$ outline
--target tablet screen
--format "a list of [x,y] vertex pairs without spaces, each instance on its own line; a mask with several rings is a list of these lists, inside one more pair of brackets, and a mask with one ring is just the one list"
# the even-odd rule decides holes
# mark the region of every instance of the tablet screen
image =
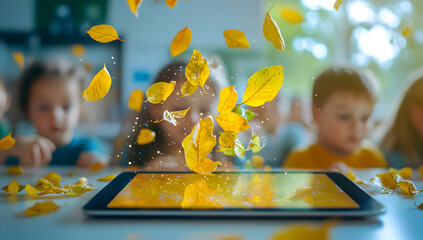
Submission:
[[324,173],[315,174],[309,173],[296,173],[292,174],[282,173],[219,173],[209,176],[205,176],[197,174],[183,173],[138,173],[113,199],[106,207],[111,208],[167,209],[207,209],[220,208],[224,209],[285,208],[309,209],[311,208],[358,209],[359,205],[352,199]]

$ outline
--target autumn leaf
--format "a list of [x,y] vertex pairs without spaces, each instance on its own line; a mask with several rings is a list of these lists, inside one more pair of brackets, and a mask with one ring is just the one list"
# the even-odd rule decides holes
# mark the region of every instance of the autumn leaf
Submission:
[[181,202],[181,206],[183,209],[208,208],[215,208],[221,206],[217,202],[214,195],[222,191],[217,189],[208,187],[205,179],[201,179],[201,180],[195,183],[189,184],[185,189],[183,201]]
[[85,49],[83,45],[81,44],[73,44],[71,47],[71,51],[73,55],[77,58],[82,58],[85,54]]
[[138,112],[141,110],[143,102],[143,93],[141,90],[137,89],[136,89],[131,92],[128,102],[128,105],[129,109],[133,110],[137,112]]
[[171,94],[174,90],[176,82],[172,81],[168,83],[166,82],[158,82],[150,86],[146,93],[147,99],[147,101],[152,102],[150,103],[156,104],[163,103]]
[[37,189],[36,189],[30,185],[28,183],[25,187],[25,192],[29,195],[33,197],[37,198],[40,196],[37,193]]
[[39,178],[36,185],[33,187],[37,189],[37,191],[43,191],[47,189],[53,188],[54,186],[55,185],[48,180],[44,178]]
[[409,27],[406,27],[405,29],[401,31],[402,36],[406,38],[407,37],[410,35],[411,31]]
[[347,177],[352,181],[358,184],[362,184],[366,185],[369,184],[365,182],[359,178],[353,173],[351,169],[347,169],[349,170],[349,173],[347,174],[343,174]]
[[61,177],[59,174],[52,172],[47,174],[44,177],[44,179],[46,179],[52,183],[54,187],[60,187],[60,182],[62,178]]
[[167,4],[169,8],[172,8],[176,6],[177,2],[177,0],[166,0],[166,4]]
[[90,172],[97,172],[104,169],[106,166],[103,164],[99,162],[93,164],[88,168]]
[[10,193],[15,194],[21,191],[26,187],[24,186],[19,184],[17,180],[13,180],[10,184],[2,188],[5,192],[9,192]]
[[112,174],[105,176],[101,178],[97,179],[97,181],[102,182],[108,182],[112,180],[116,177],[116,174]]
[[300,23],[303,21],[303,17],[302,16],[296,9],[288,7],[284,7],[283,9],[282,7],[281,13],[282,17],[287,21],[294,24],[299,23]]
[[98,25],[94,26],[89,30],[87,32],[91,37],[93,39],[99,42],[103,43],[107,43],[115,40],[119,40],[123,42],[125,41],[121,39],[120,39],[117,32],[116,31],[112,26],[103,24],[102,25]]
[[233,112],[234,112],[242,116],[248,120],[246,121],[249,121],[253,119],[257,114],[249,109],[244,109],[241,105],[237,105],[233,110]]
[[382,192],[382,194],[391,193],[395,190],[400,180],[402,180],[402,177],[394,171],[392,170],[386,171],[388,172],[378,174],[370,179],[370,182],[376,186],[377,187],[381,188]]
[[281,35],[279,28],[276,23],[273,19],[270,14],[270,10],[274,7],[272,6],[266,14],[265,19],[263,26],[263,34],[265,38],[273,44],[275,48],[282,52],[286,51],[285,50],[285,44],[282,36]]
[[188,26],[188,24],[185,28],[178,32],[176,36],[174,37],[170,46],[171,56],[173,57],[178,55],[182,53],[187,50],[190,44],[192,37],[192,33]]
[[57,205],[52,201],[43,201],[45,202],[37,203],[36,203],[31,207],[22,212],[28,216],[35,216],[47,214],[54,212],[61,208],[61,207]]
[[221,89],[220,93],[219,102],[217,108],[218,112],[221,114],[227,113],[231,112],[234,107],[235,107],[237,99],[237,93],[235,89],[233,88],[236,86],[232,86]]
[[173,124],[175,127],[177,124],[177,123],[176,119],[180,119],[184,117],[185,117],[186,113],[188,112],[190,108],[184,110],[178,111],[169,112],[168,110],[165,110],[163,114],[163,119],[156,121],[154,121],[154,123],[158,123],[164,120],[168,121],[168,122]]
[[405,167],[403,168],[399,171],[399,175],[403,178],[406,179],[410,179],[412,176],[412,169],[409,167]]
[[251,149],[253,153],[257,153],[261,151],[262,147],[263,149],[265,145],[261,146],[260,143],[260,138],[256,135],[254,131],[252,131],[252,134],[251,139],[248,146],[248,149]]
[[142,2],[142,0],[127,0],[127,2],[131,12],[135,15],[136,18],[138,18],[138,10]]
[[89,184],[76,184],[74,185],[65,185],[64,188],[66,190],[65,193],[66,194],[70,196],[79,196],[87,192],[91,191],[96,188],[91,187]]
[[423,210],[423,203],[421,203],[418,207],[419,209]]
[[216,138],[213,134],[213,121],[211,117],[209,117],[200,120],[193,128],[191,132],[188,136],[183,139],[182,146],[184,149],[185,158],[188,168],[195,172],[205,175],[210,175],[216,169],[217,165],[222,165],[219,161],[214,162],[207,157],[216,144]]
[[7,169],[7,173],[11,175],[22,175],[24,174],[24,170],[23,170],[22,166],[17,165],[15,166],[9,166]]
[[88,181],[87,178],[83,177],[80,177],[76,183],[73,185],[82,185],[87,184]]
[[420,174],[420,178],[422,178],[423,180],[423,165],[421,166],[419,166],[418,170]]
[[248,40],[245,35],[243,31],[242,31],[231,29],[224,31],[223,34],[225,38],[225,41],[228,47],[231,48],[242,48],[246,49],[249,48],[249,44]]
[[223,152],[225,155],[230,156],[236,156],[240,158],[244,156],[246,152],[245,148],[241,142],[238,135],[234,132],[230,131],[225,131],[220,135],[219,139],[220,149],[219,151]]
[[251,160],[252,162],[253,169],[254,168],[258,169],[263,168],[264,164],[264,158],[262,156],[258,155],[253,155]]
[[14,52],[13,54],[13,58],[14,60],[20,68],[20,69],[24,69],[24,55],[20,52]]
[[204,88],[204,85],[209,76],[209,70],[207,61],[203,58],[200,52],[194,49],[190,60],[188,64],[185,69],[185,75],[188,81],[193,85],[197,86],[201,86],[204,92],[207,94],[207,93]]
[[333,224],[327,223],[320,227],[317,227],[313,225],[305,223],[299,223],[288,227],[284,227],[274,232],[270,238],[270,240],[296,239],[297,240],[306,240],[310,239],[317,240],[326,240],[330,239],[330,229]]
[[12,132],[9,133],[9,134],[1,139],[0,140],[0,152],[1,150],[5,150],[9,149],[14,146],[15,142],[15,139],[11,136]]
[[191,81],[186,80],[188,81],[185,81],[185,82],[181,88],[182,97],[190,95],[194,93],[198,87],[199,86],[193,85],[189,82]]
[[150,143],[154,141],[156,134],[156,133],[146,128],[144,128],[140,130],[138,135],[137,138],[137,144],[140,145],[145,145]]
[[343,1],[344,0],[336,0],[333,7],[337,12],[339,8]]
[[399,187],[407,194],[411,196],[413,196],[420,192],[419,191],[411,180],[400,180],[398,184]]
[[233,112],[222,114],[213,118],[215,118],[220,126],[226,131],[241,132],[247,130],[250,126],[248,122],[245,118],[240,115]]
[[111,86],[112,81],[108,71],[107,70],[105,63],[103,67],[97,74],[96,74],[89,85],[87,89],[83,91],[82,96],[82,97],[88,101],[95,101],[100,100],[106,96]]
[[263,105],[267,101],[272,101],[279,91],[283,84],[283,66],[273,66],[266,68],[262,69],[253,74],[248,80],[247,86],[245,92],[243,96],[243,102],[240,104],[245,104],[249,106],[256,107]]

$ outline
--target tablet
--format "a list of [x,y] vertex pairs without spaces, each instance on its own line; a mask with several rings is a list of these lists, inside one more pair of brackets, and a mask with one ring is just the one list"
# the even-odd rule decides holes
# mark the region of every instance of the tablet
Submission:
[[91,216],[133,216],[200,217],[295,217],[300,216],[317,217],[340,216],[369,216],[383,213],[387,210],[358,186],[342,174],[334,172],[301,172],[217,172],[209,176],[186,172],[124,172],[119,175],[91,199],[83,208],[84,212]]

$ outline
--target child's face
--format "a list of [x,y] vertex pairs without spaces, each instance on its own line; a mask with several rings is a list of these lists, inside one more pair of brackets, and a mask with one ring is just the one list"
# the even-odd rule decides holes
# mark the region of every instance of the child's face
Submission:
[[423,140],[423,107],[413,103],[410,107],[411,119],[414,126],[416,128],[420,135]]
[[29,118],[39,135],[46,137],[58,146],[66,145],[72,140],[75,128],[78,122],[81,104],[81,96],[80,87],[77,81],[58,79],[55,77],[43,77],[34,82],[34,83],[31,87],[29,96],[28,113]]
[[335,153],[341,155],[348,155],[354,152],[359,146],[361,142],[367,135],[368,119],[371,114],[374,105],[371,100],[363,96],[352,93],[344,92],[338,92],[332,94],[320,110],[313,106],[313,115],[319,130],[318,139],[320,143]]

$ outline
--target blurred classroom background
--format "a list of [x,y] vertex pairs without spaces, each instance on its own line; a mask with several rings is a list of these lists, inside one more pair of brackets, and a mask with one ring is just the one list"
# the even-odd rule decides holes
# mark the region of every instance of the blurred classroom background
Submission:
[[[181,55],[189,58],[195,48],[207,56],[218,55],[222,60],[230,82],[239,90],[245,88],[248,77],[261,68],[273,65],[284,65],[284,102],[299,96],[306,103],[310,97],[313,79],[321,70],[333,63],[350,63],[359,67],[372,70],[378,78],[381,88],[381,96],[373,116],[376,121],[387,117],[393,107],[393,101],[407,75],[423,63],[423,1],[419,0],[345,0],[338,11],[333,10],[334,0],[301,0],[279,1],[247,0],[179,0],[175,8],[169,9],[165,0],[144,0],[139,10],[139,18],[134,17],[125,0],[0,0],[0,73],[13,97],[17,79],[22,71],[13,59],[13,52],[23,52],[26,66],[34,59],[64,56],[69,60],[86,68],[92,76],[100,70],[105,62],[113,79],[112,89],[101,102],[84,102],[84,109],[78,131],[82,135],[96,136],[103,143],[107,153],[111,154],[113,141],[121,126],[121,121],[128,112],[127,101],[132,90],[138,88],[146,91],[159,68],[171,59],[169,47],[174,36],[188,24],[193,34],[192,41],[188,50]],[[272,7],[271,14],[279,26],[286,45],[286,52],[280,53],[263,37],[262,28],[265,14]],[[91,39],[85,31],[98,24],[108,24],[114,27],[125,42],[100,43]],[[250,43],[250,49],[229,49],[225,43],[223,32],[228,29],[236,29],[244,32]],[[301,13],[304,19],[302,23],[292,24],[282,18],[281,9],[286,6],[293,7]],[[33,131],[28,123],[13,116],[16,108],[13,103],[8,115],[18,127],[18,133],[28,133]],[[84,47],[85,53],[78,57],[71,52],[77,43]]]

